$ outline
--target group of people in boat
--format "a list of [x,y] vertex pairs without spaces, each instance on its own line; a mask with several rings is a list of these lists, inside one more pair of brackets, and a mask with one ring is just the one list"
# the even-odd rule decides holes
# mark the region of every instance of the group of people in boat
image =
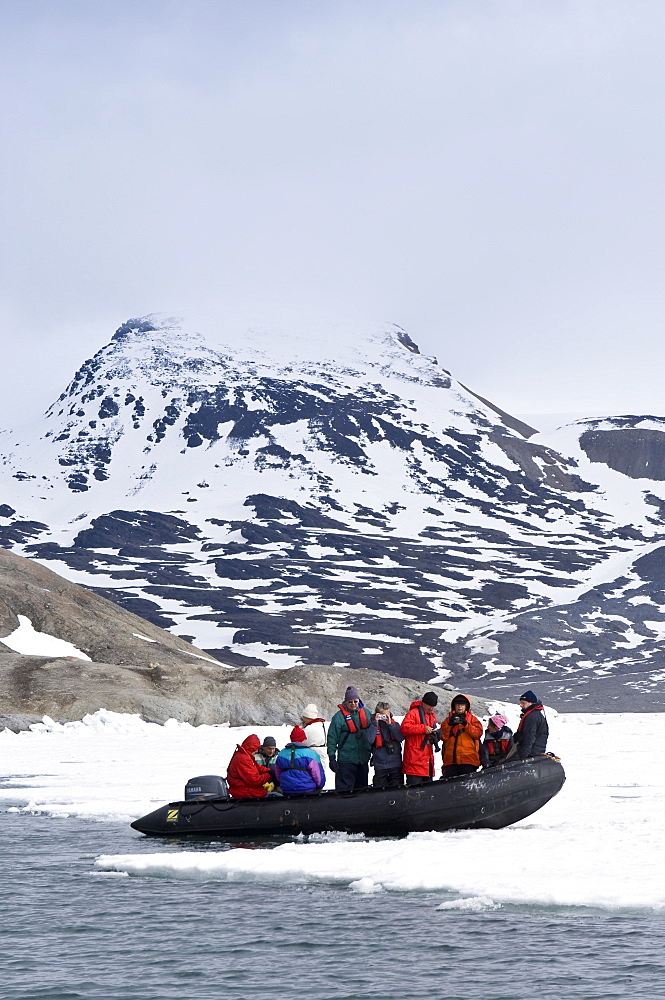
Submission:
[[518,729],[513,734],[503,714],[492,715],[484,731],[482,722],[471,712],[471,701],[463,693],[453,696],[447,716],[440,723],[436,715],[437,693],[429,691],[412,703],[401,723],[395,721],[389,702],[379,700],[372,714],[365,707],[356,687],[351,684],[327,727],[315,704],[308,704],[302,711],[301,724],[291,730],[289,743],[280,751],[273,736],[261,740],[253,733],[237,746],[228,767],[227,778],[230,794],[235,798],[261,798],[280,794],[295,795],[320,791],[327,780],[322,755],[327,754],[329,766],[335,775],[335,790],[339,792],[361,791],[369,786],[369,764],[373,766],[372,787],[387,788],[422,785],[435,779],[435,750],[442,753],[442,779],[472,773],[481,767],[489,768],[515,757],[523,760],[546,752],[548,726],[541,701],[531,689],[519,698],[521,713]]

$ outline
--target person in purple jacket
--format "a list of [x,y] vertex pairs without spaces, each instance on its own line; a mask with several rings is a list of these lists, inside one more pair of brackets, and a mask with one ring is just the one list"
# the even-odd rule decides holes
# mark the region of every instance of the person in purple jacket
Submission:
[[290,735],[290,741],[280,752],[277,756],[274,764],[276,778],[283,793],[289,795],[310,793],[320,790],[325,785],[325,773],[321,759],[316,751],[304,745],[307,739],[307,735],[300,726],[295,726]]

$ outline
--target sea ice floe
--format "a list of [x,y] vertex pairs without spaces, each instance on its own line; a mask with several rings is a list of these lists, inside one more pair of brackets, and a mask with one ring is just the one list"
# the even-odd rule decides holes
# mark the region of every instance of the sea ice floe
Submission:
[[[227,844],[209,844],[207,850],[152,841],[148,852],[137,847],[149,844],[127,829],[129,852],[99,857],[95,870],[169,879],[278,882],[339,885],[353,892],[438,892],[443,911],[492,904],[624,908],[662,912],[665,908],[665,887],[660,862],[665,831],[665,775],[656,754],[644,754],[644,741],[617,741],[616,734],[635,724],[634,715],[551,714],[551,748],[562,757],[568,780],[559,795],[525,821],[507,829],[413,834],[403,839],[368,840],[360,835],[328,834],[250,850]],[[64,725],[46,719],[26,733],[0,732],[0,757],[6,777],[0,784],[0,806],[74,820],[91,819],[101,823],[127,822],[182,796],[185,783],[194,774],[223,773],[236,744],[252,732],[274,736],[281,747],[288,741],[290,726],[253,727],[193,726],[172,721],[163,726],[143,722],[140,718],[104,711]],[[665,722],[663,714],[640,714],[640,727],[655,738]],[[517,722],[514,708],[509,721]]]
[[478,912],[486,910],[495,910],[501,908],[501,904],[496,902],[488,897],[482,896],[474,896],[472,897],[463,897],[455,900],[445,901],[440,904],[435,908],[438,910],[454,910],[472,912]]
[[358,893],[369,894],[382,891],[383,888],[381,884],[368,877],[364,877],[348,884],[350,890]]

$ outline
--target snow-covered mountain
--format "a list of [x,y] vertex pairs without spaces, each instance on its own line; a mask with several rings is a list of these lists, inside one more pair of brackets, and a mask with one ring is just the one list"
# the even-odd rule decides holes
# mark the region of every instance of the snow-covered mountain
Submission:
[[[665,419],[624,418],[575,424],[542,441],[527,426],[466,389],[397,326],[345,343],[265,338],[218,350],[174,322],[148,317],[129,321],[80,370],[43,419],[22,436],[6,431],[1,438],[0,543],[37,560],[229,661],[284,666],[302,663],[366,666],[424,680],[463,676],[468,685],[519,685],[532,676],[575,698],[581,680],[638,675],[644,690],[657,688],[665,603],[656,577],[665,533],[665,480],[632,479],[665,456]],[[642,464],[632,455],[637,434],[645,443]]]
[[[647,711],[664,707],[665,696],[665,418],[646,415],[625,415],[575,422],[547,435],[546,443],[573,458],[581,477],[598,485],[594,496],[584,498],[592,514],[612,515],[619,551],[593,568],[582,584],[564,592],[551,605],[505,616],[502,623],[486,621],[462,638],[451,656],[458,663],[466,662],[474,678],[494,677],[495,690],[512,690],[515,668],[530,685],[541,684],[572,701],[590,697],[598,707],[628,705]],[[543,435],[531,440],[544,444]]]

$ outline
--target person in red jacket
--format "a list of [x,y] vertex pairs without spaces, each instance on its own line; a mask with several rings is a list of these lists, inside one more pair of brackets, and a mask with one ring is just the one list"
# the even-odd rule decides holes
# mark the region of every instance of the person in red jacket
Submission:
[[471,702],[464,694],[458,694],[451,700],[451,710],[447,718],[441,723],[441,735],[444,742],[442,777],[448,778],[476,771],[480,765],[480,744],[483,734],[483,725],[471,712]]
[[435,773],[434,764],[433,735],[437,729],[437,719],[433,709],[439,701],[435,692],[427,692],[421,699],[412,703],[400,726],[404,739],[402,770],[406,777],[407,786],[419,785],[432,781]]
[[233,798],[262,798],[274,790],[273,780],[269,769],[256,761],[253,756],[261,746],[259,736],[252,734],[245,739],[236,749],[229,763],[227,771],[227,779],[230,793]]

